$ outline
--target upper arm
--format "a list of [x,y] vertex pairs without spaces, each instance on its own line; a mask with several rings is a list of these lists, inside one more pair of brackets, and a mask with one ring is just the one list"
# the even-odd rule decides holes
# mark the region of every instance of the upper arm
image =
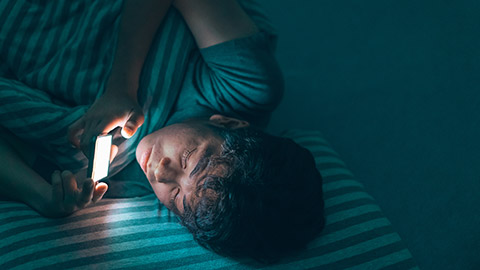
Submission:
[[236,0],[176,0],[173,5],[179,10],[194,36],[199,48],[206,48],[220,43],[239,38],[248,36],[257,32],[258,30],[255,24],[242,8]]
[[253,122],[261,117],[269,115],[279,103],[284,91],[283,76],[274,55],[271,44],[271,36],[263,31],[254,35],[245,38],[237,39],[201,50],[201,55],[194,60],[193,82],[207,104],[203,104],[218,112],[245,119]]
[[262,12],[257,5],[246,1],[240,5],[238,0],[175,0],[174,5],[182,15],[197,42],[200,52],[195,54],[191,61],[192,80],[195,90],[200,92],[200,105],[210,108],[216,112],[244,119],[258,125],[265,125],[271,112],[278,104],[283,94],[283,77],[274,55],[276,36]]

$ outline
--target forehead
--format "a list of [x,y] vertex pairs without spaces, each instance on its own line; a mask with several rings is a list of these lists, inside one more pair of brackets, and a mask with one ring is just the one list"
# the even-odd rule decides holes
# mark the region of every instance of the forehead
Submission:
[[153,137],[166,137],[164,136],[174,137],[179,139],[192,137],[197,138],[215,138],[221,139],[221,137],[217,130],[218,128],[213,127],[208,121],[195,120],[191,120],[185,122],[173,124],[162,128],[150,134]]

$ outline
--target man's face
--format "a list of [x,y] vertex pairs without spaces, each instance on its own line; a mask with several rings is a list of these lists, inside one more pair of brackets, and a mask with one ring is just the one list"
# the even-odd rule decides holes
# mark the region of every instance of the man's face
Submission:
[[211,156],[220,154],[223,141],[208,125],[215,125],[213,121],[196,119],[181,123],[168,126],[158,130],[142,139],[136,150],[136,158],[147,177],[156,195],[164,205],[178,215],[184,214],[184,202],[188,203],[195,192],[197,181],[204,175],[205,161]]

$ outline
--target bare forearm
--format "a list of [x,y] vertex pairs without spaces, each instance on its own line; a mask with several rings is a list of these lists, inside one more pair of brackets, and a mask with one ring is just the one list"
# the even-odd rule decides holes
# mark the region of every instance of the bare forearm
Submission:
[[37,211],[42,212],[45,207],[46,199],[48,195],[50,185],[31,168],[21,156],[18,150],[6,138],[4,134],[0,138],[0,151],[2,158],[2,164],[0,168],[0,196],[25,203],[29,205]]
[[87,155],[91,139],[100,134],[106,134],[118,127],[122,127],[122,135],[126,138],[130,138],[144,122],[143,110],[139,104],[137,96],[141,71],[155,35],[164,17],[171,5],[172,0],[125,0],[124,4],[119,33],[112,69],[107,81],[104,92],[90,107],[86,113],[69,127],[68,136],[70,143],[80,149]]
[[138,90],[138,85],[140,73],[156,32],[160,24],[171,5],[172,0],[126,0],[124,4],[117,47],[112,70],[107,87],[107,91],[112,91],[123,92],[136,99],[136,94]]
[[[82,178],[81,174],[74,175],[68,171],[61,172],[57,171],[52,174],[51,184],[49,183],[33,170],[30,163],[33,151],[25,151],[28,147],[7,131],[0,135],[0,153],[3,162],[0,167],[0,197],[18,201],[27,204],[41,214],[47,217],[61,217],[66,216],[89,205],[101,199],[106,191],[108,187],[105,183],[96,184],[90,179]],[[82,181],[77,181],[79,176]]]
[[239,38],[248,36],[258,31],[255,24],[245,12],[236,0],[175,0],[174,5],[181,13],[188,25],[195,38],[199,48],[206,48],[220,43]]

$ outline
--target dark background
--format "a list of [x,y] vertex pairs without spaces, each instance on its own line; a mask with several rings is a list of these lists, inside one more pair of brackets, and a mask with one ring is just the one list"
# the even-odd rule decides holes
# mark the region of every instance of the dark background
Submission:
[[320,130],[377,202],[405,242],[422,269],[480,269],[480,9],[480,1],[436,1],[402,0],[395,1],[375,0],[368,1],[308,0],[262,0],[264,6],[277,28],[280,36],[277,55],[284,72],[287,92],[270,125],[270,131],[275,132],[289,128],[299,128]]

